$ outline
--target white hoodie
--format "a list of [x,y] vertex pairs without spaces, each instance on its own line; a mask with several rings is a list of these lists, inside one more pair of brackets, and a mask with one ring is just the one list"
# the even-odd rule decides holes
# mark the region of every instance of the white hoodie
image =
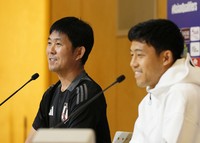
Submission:
[[163,74],[158,83],[153,89],[147,89],[148,94],[143,99],[139,106],[139,115],[136,121],[134,129],[132,138],[130,143],[200,143],[200,68],[192,66],[191,60],[188,54],[186,59],[183,58],[176,61],[171,68],[170,68]]

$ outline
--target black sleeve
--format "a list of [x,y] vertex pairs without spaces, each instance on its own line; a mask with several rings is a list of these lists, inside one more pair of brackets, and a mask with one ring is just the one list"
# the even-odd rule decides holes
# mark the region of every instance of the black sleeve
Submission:
[[45,111],[44,106],[45,102],[44,104],[45,100],[45,95],[47,94],[44,94],[42,100],[40,101],[40,105],[36,116],[32,125],[32,127],[36,130],[40,128],[46,128],[47,127],[46,120]]
[[48,88],[46,92],[44,94],[41,101],[40,100],[40,105],[36,116],[32,125],[32,127],[36,130],[40,128],[48,128],[49,126],[49,118],[48,116],[49,110],[51,99],[53,95],[53,93],[57,85],[61,83],[59,82],[57,82],[56,85],[54,85]]

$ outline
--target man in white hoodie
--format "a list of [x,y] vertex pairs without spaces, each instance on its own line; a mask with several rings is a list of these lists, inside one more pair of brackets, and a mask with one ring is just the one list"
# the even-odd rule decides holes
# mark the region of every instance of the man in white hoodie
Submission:
[[177,25],[169,20],[163,19],[152,19],[136,25],[129,30],[128,37],[131,42],[130,52],[132,57],[131,60],[130,65],[135,75],[136,82],[139,87],[146,87],[148,93],[141,102],[139,106],[139,115],[134,126],[133,135],[130,143],[200,143],[200,68],[193,65],[189,55],[185,58],[182,57],[184,49],[184,39]]

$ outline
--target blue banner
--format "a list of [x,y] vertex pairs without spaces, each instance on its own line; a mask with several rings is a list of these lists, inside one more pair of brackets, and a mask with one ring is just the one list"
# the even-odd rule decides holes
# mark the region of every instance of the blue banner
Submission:
[[198,0],[168,0],[167,5],[167,9],[168,19],[171,20],[176,23],[179,27],[184,37],[185,41],[186,48],[187,50],[190,54],[195,65],[200,66],[200,1]]

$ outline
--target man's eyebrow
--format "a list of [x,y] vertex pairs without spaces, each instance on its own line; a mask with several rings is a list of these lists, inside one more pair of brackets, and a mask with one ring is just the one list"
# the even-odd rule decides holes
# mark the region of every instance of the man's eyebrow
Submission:
[[58,38],[52,39],[49,37],[48,36],[48,40],[55,40],[53,41],[61,40],[61,38]]
[[136,49],[132,50],[130,47],[130,52],[137,51],[135,52],[140,51],[144,51],[141,49]]

